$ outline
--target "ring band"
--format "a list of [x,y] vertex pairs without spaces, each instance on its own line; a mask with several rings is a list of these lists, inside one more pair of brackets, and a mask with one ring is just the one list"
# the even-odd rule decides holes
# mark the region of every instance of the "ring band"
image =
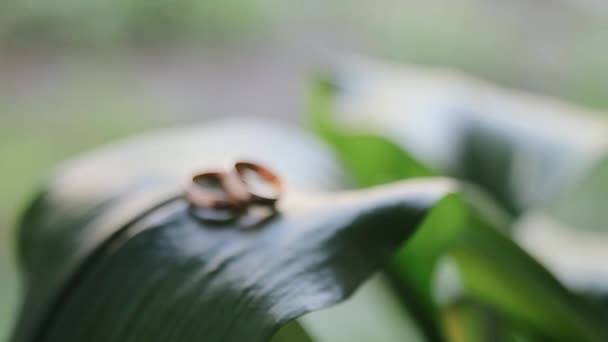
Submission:
[[[238,178],[244,183],[248,191],[250,197],[249,201],[256,204],[273,205],[277,202],[283,191],[283,184],[281,179],[275,174],[267,168],[255,163],[249,162],[236,162],[234,165],[234,170],[239,176]],[[248,170],[253,171],[265,181],[273,186],[275,194],[273,195],[261,194],[252,190],[250,185],[246,183],[246,179],[243,173]]]
[[[190,177],[185,188],[185,196],[190,205],[190,212],[198,218],[205,221],[219,223],[226,223],[242,216],[246,213],[248,218],[255,217],[256,208],[249,208],[253,206],[264,206],[271,211],[266,218],[274,216],[276,212],[276,204],[283,190],[283,184],[280,178],[270,170],[255,163],[242,161],[234,163],[231,169],[226,171],[204,172],[196,174]],[[271,186],[272,190],[264,193],[255,190],[253,184],[247,180],[246,171],[252,171],[267,185]],[[203,181],[209,181],[218,189],[213,189],[204,186]]]
[[[237,206],[233,199],[229,196],[224,184],[226,183],[225,178],[225,173],[219,172],[206,172],[193,175],[186,187],[186,197],[193,206],[201,208],[229,208]],[[206,179],[212,180],[220,184],[221,188],[225,195],[218,194],[204,189],[200,184],[201,181]]]

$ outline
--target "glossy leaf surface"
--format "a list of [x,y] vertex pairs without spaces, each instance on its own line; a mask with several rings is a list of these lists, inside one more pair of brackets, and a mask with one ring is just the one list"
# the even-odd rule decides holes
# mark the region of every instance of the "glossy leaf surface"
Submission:
[[[453,182],[443,179],[414,181],[361,191],[326,193],[343,181],[328,152],[311,138],[296,130],[244,123],[182,131],[142,138],[107,148],[63,166],[26,212],[20,231],[20,251],[27,289],[20,320],[12,341],[266,341],[284,324],[308,312],[325,308],[346,299],[369,277],[382,268],[422,221],[434,204],[457,187]],[[218,226],[201,221],[194,216],[180,193],[180,183],[193,168],[218,167],[226,156],[260,160],[283,176],[289,189],[280,203],[279,215],[259,226],[246,228],[237,223]]]

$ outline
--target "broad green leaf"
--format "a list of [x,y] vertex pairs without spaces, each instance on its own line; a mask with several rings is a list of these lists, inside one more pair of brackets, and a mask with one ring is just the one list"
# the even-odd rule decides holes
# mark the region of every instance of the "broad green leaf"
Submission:
[[270,166],[279,173],[290,190],[301,191],[317,191],[340,188],[345,178],[329,152],[314,138],[297,129],[272,123],[243,119],[225,121],[198,127],[169,130],[156,134],[143,135],[118,144],[108,146],[77,160],[69,161],[57,170],[27,210],[18,234],[18,250],[24,285],[28,294],[24,303],[16,336],[24,336],[33,332],[31,325],[41,320],[65,280],[99,245],[132,220],[134,216],[151,208],[175,194],[187,176],[201,168],[223,167],[232,158],[250,158]]
[[480,210],[475,197],[470,195],[464,197],[460,195],[450,195],[437,204],[424,223],[400,252],[392,263],[391,269],[400,281],[422,298],[427,298],[426,315],[437,315],[433,307],[446,305],[436,298],[444,288],[437,288],[435,281],[438,261],[444,257],[453,257],[464,288],[463,295],[484,302],[512,321],[517,329],[556,340],[603,341],[608,335],[605,325],[606,312],[597,307],[593,307],[561,285],[554,277],[503,233],[499,230],[501,226],[500,219],[487,216],[487,209]]
[[590,304],[567,290],[556,281],[553,276],[532,259],[512,241],[501,236],[494,230],[489,229],[475,232],[469,231],[460,237],[460,242],[454,245],[449,253],[456,260],[466,288],[475,297],[497,308],[517,323],[519,327],[528,328],[538,335],[551,340],[574,341],[604,341],[608,335],[608,328],[605,324],[606,312]]
[[[468,201],[471,197],[457,198],[450,196],[439,203],[422,226],[395,259],[391,269],[405,293],[429,337],[437,339],[436,333],[439,316],[433,297],[433,277],[439,258],[452,255],[458,262],[458,270],[467,285],[467,294],[489,301],[491,305],[527,329],[531,329],[534,333],[560,340],[576,338],[583,340],[600,340],[607,337],[599,309],[588,308],[585,302],[563,288],[561,284],[506,236],[498,232],[509,226],[505,215],[499,215],[492,218],[487,217],[488,213],[501,211],[486,205],[493,202],[487,199]],[[506,176],[500,172],[505,172],[511,152],[501,153],[501,148],[509,145],[485,146],[496,142],[492,136],[485,140],[478,140],[485,130],[476,130],[465,136],[462,154],[465,158],[459,163],[461,169],[470,168],[467,174],[488,190],[513,214],[519,213],[521,202],[513,201],[509,190],[500,183]],[[350,130],[349,123],[336,121],[336,108],[339,104],[331,101],[335,90],[322,84],[313,91],[313,121],[318,132],[330,142],[340,139],[341,132]],[[475,268],[475,262],[467,259],[456,252],[462,249],[474,249],[479,243],[478,234],[492,237],[484,246],[480,246],[476,256],[483,261],[479,267]],[[337,143],[336,151],[343,154],[343,159],[356,158],[360,155],[354,147],[348,151]],[[356,98],[361,90],[356,87],[367,87],[354,82],[354,89],[340,90]],[[404,152],[400,162],[404,170],[409,168],[413,159]],[[380,98],[384,96],[392,97],[399,106],[399,93],[382,94],[382,88],[373,93]],[[504,291],[487,288],[486,278],[502,284]],[[512,260],[520,265],[521,269],[501,268],[505,260]],[[376,166],[376,172],[384,174],[387,170],[383,165],[367,165],[368,169]],[[385,151],[381,148],[365,152],[381,156]],[[392,122],[391,130],[403,133],[397,122]],[[495,244],[502,247],[498,253],[487,253]],[[417,128],[426,133],[433,127],[422,124]],[[374,125],[368,122],[368,132],[374,132]],[[362,181],[362,185],[375,182],[373,178]],[[554,324],[558,324],[564,329],[551,329]],[[354,106],[359,110],[370,109],[364,106]],[[399,178],[402,174],[395,172],[392,177]],[[483,165],[480,172],[473,166]],[[451,121],[451,125],[466,124],[462,123]],[[412,127],[408,132],[414,132],[417,127]],[[543,292],[543,296],[537,296],[537,292]],[[563,307],[569,307],[570,311],[564,311]],[[478,292],[481,287],[487,292]],[[412,138],[405,136],[402,141]],[[361,128],[353,128],[357,133]],[[439,114],[430,112],[431,116]],[[437,158],[431,154],[430,159]],[[389,150],[386,154],[394,154]],[[528,287],[529,291],[521,291]]]
[[[534,243],[524,242],[527,249],[571,288],[583,293],[608,293],[608,279],[601,261],[608,258],[608,247],[594,248],[599,252],[589,253],[587,240],[604,241],[608,238],[607,217],[604,205],[608,198],[608,117],[605,112],[594,112],[554,100],[507,90],[454,73],[443,71],[382,65],[356,62],[348,65],[325,83],[333,84],[333,88],[326,87],[327,98],[320,101],[326,109],[315,113],[322,113],[324,126],[341,132],[376,135],[407,151],[408,158],[403,158],[403,169],[411,168],[411,159],[417,159],[439,172],[471,181],[487,190],[507,212],[519,219],[512,227],[519,236],[539,235],[521,230],[532,229],[536,232],[545,232],[546,237],[534,239]],[[539,211],[551,221],[557,220],[559,229],[526,224],[529,215],[536,216]],[[570,238],[560,250],[553,247],[552,241],[563,240],[574,234],[585,236],[583,240]],[[384,155],[379,148],[369,154]],[[357,156],[352,149],[348,155]],[[376,172],[386,172],[379,167]]]
[[[345,65],[333,78],[334,90],[330,104],[334,114],[329,121],[341,131],[380,136],[408,152],[412,157],[442,174],[454,176],[476,183],[491,193],[507,211],[515,216],[531,209],[546,209],[561,204],[555,212],[579,228],[605,229],[604,224],[606,217],[603,209],[591,204],[605,202],[608,180],[604,161],[608,156],[608,117],[605,113],[593,112],[555,101],[502,89],[490,84],[445,71],[428,70],[360,62]],[[592,183],[585,177],[598,167],[594,179]],[[577,197],[576,203],[571,197],[575,192]]]
[[116,341],[120,340],[151,341],[187,341],[201,339],[208,341],[263,341],[268,339],[280,325],[309,311],[321,309],[348,297],[366,278],[385,264],[402,242],[413,232],[429,207],[449,189],[444,183],[405,184],[355,193],[286,199],[278,217],[261,227],[248,230],[238,226],[219,227],[205,225],[191,216],[183,200],[179,199],[146,215],[105,242],[67,282],[40,325],[32,327],[37,332],[31,337],[38,341]]
[[[362,191],[326,193],[326,189],[340,186],[340,172],[324,149],[311,138],[296,130],[244,122],[143,137],[107,148],[69,163],[59,170],[26,212],[19,231],[20,255],[27,293],[12,341],[266,341],[284,324],[308,312],[322,309],[345,300],[368,278],[382,268],[416,228],[436,202],[457,188],[453,182],[443,179],[418,180]],[[289,190],[281,201],[278,216],[258,227],[242,227],[237,223],[220,226],[207,224],[195,218],[180,195],[180,183],[187,174],[199,167],[218,167],[226,156],[258,160],[276,170],[285,180]]]

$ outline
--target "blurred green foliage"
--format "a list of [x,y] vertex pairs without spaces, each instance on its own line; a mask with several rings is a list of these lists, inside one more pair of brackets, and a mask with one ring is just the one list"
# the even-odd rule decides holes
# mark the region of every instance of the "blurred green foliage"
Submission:
[[[509,213],[509,199],[495,195],[490,182],[502,182],[502,173],[510,166],[506,164],[501,168],[492,167],[489,173],[475,172],[467,180],[481,187],[471,190],[464,187],[462,196],[449,195],[436,205],[423,224],[397,255],[389,270],[395,283],[401,288],[408,308],[424,328],[428,340],[442,340],[439,331],[450,334],[450,327],[445,328],[442,319],[445,314],[445,303],[439,303],[434,296],[443,295],[436,279],[438,265],[441,259],[450,258],[462,283],[461,299],[473,299],[489,306],[487,312],[507,323],[492,323],[505,342],[513,335],[523,333],[527,336],[543,337],[535,340],[569,340],[604,341],[608,335],[603,318],[604,312],[600,307],[591,305],[581,296],[570,291],[557,281],[554,276],[516,244],[508,235],[508,228],[517,214]],[[339,126],[336,119],[336,93],[345,85],[322,78],[313,88],[310,101],[311,123],[314,130],[332,145],[342,162],[362,187],[413,177],[428,177],[431,173],[427,168],[386,137],[375,135],[365,128],[359,127],[363,132]],[[477,148],[490,155],[503,155],[504,146],[493,144],[487,139],[477,141]],[[468,149],[463,162],[470,168],[479,168],[483,163],[467,157],[476,153]],[[490,165],[504,165],[496,158]],[[480,341],[497,340],[496,338],[482,338]],[[462,340],[470,341],[470,337]]]
[[28,0],[30,1],[9,0],[2,3],[0,14],[0,38],[7,42],[20,44],[24,41],[77,44],[89,46],[144,41],[161,41],[169,39],[183,39],[187,37],[201,41],[234,39],[263,24],[268,13],[259,1],[235,0],[224,1],[220,0],[202,1],[188,0],[176,1],[156,0],[150,1],[138,0],[122,1],[118,0],[106,1],[74,1],[68,0],[54,1]]

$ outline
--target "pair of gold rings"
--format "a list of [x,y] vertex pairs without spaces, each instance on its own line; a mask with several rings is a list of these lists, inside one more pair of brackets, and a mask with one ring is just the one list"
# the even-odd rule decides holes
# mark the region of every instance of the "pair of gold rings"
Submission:
[[281,179],[274,173],[264,166],[251,162],[239,161],[220,171],[210,171],[198,173],[190,177],[185,189],[185,197],[196,212],[198,217],[211,221],[227,221],[235,218],[252,206],[263,206],[269,208],[274,212],[276,204],[283,191],[283,184]]

